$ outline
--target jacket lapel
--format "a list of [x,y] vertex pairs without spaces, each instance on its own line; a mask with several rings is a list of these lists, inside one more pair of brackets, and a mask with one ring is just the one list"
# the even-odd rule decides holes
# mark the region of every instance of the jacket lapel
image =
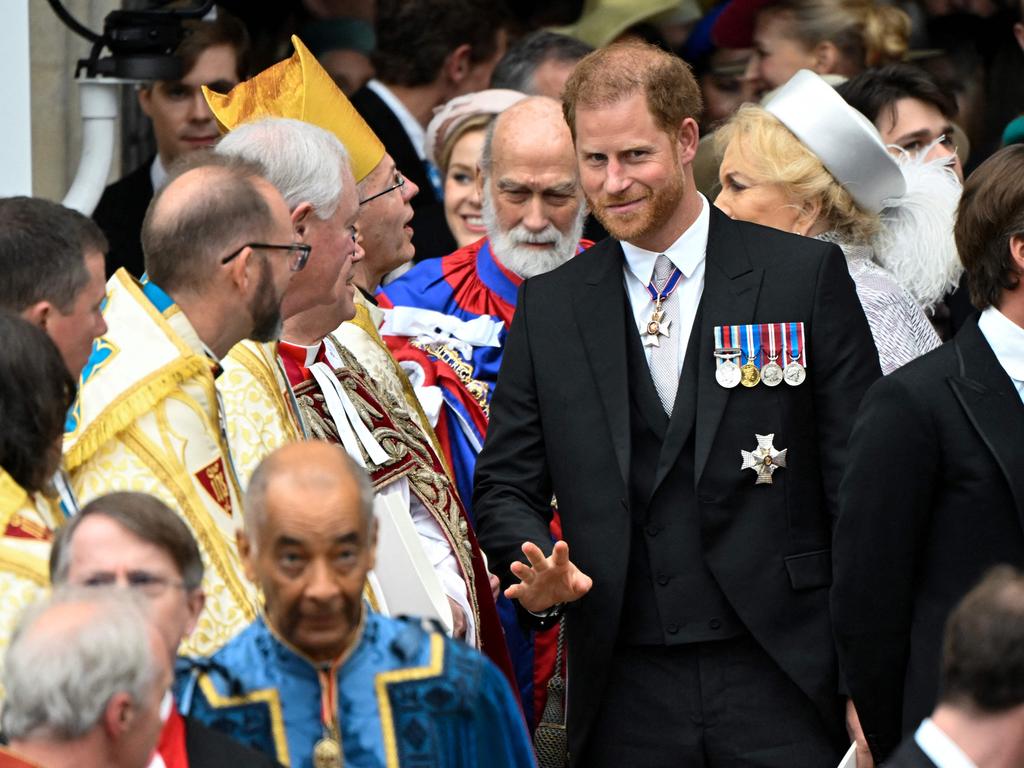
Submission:
[[1012,381],[1001,366],[977,325],[977,317],[970,319],[953,341],[960,363],[960,376],[950,378],[949,383],[971,423],[995,458],[1011,489],[1018,513],[1024,527],[1024,455],[1020,448],[1021,437],[1024,433],[1024,405]]
[[590,252],[594,262],[593,267],[577,290],[573,303],[579,330],[588,361],[602,402],[614,449],[624,483],[628,484],[630,443],[628,391],[625,339],[625,309],[622,265],[625,258],[617,241],[609,238],[593,247]]
[[695,362],[688,349],[687,364],[697,362],[697,396],[695,450],[695,479],[699,482],[708,459],[716,433],[731,392],[716,382],[713,354],[714,346],[714,326],[732,324],[750,324],[753,320],[763,276],[763,270],[752,265],[744,242],[734,222],[716,209],[712,208],[706,259],[705,281],[701,302],[699,338],[693,340],[697,345]]

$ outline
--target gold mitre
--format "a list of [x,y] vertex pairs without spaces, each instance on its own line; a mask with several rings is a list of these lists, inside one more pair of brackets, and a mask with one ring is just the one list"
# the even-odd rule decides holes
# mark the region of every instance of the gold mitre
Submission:
[[215,117],[221,131],[225,133],[243,123],[266,117],[292,118],[315,125],[331,132],[343,143],[350,156],[353,174],[357,182],[362,180],[380,163],[386,151],[383,144],[299,38],[293,35],[291,39],[295,49],[293,56],[274,65],[235,87],[227,94],[220,94],[203,86],[203,94]]

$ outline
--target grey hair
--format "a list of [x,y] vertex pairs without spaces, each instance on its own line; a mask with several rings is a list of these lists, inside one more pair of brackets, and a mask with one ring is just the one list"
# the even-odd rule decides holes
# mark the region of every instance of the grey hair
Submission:
[[[142,703],[147,697],[160,674],[159,661],[150,644],[148,622],[142,602],[128,591],[114,588],[64,587],[29,607],[16,625],[4,662],[3,679],[6,695],[2,716],[2,728],[8,739],[70,741],[80,738],[98,724],[111,697],[120,692],[128,693],[134,703]],[[48,632],[37,627],[48,613],[57,607],[71,604],[86,605],[94,607],[72,631]]]
[[121,491],[104,495],[92,500],[57,531],[52,545],[50,557],[50,582],[58,586],[67,582],[70,569],[73,540],[76,531],[83,521],[98,515],[111,520],[135,538],[157,547],[170,557],[189,592],[201,587],[204,569],[200,551],[193,535],[181,518],[159,499],[145,493]]
[[238,126],[221,139],[214,150],[217,154],[235,156],[257,164],[263,168],[265,178],[281,193],[291,211],[304,202],[310,203],[316,216],[323,220],[329,219],[337,210],[345,182],[344,170],[349,168],[349,154],[340,140],[331,132],[309,123],[287,118],[268,117]]
[[490,88],[504,88],[521,91],[530,95],[538,95],[534,77],[537,69],[546,62],[553,60],[566,63],[576,63],[594,50],[591,46],[575,38],[546,30],[538,30],[527,35],[511,46],[497,65],[492,75]]
[[492,171],[493,157],[492,149],[494,136],[498,120],[494,119],[488,125],[485,130],[484,140],[479,161],[479,166],[485,178],[489,177]]
[[[254,549],[259,539],[259,534],[266,519],[266,496],[269,485],[274,476],[281,472],[281,461],[278,457],[278,452],[274,452],[261,461],[251,476],[245,495],[244,512],[243,517],[245,531]],[[340,446],[334,446],[342,458],[348,474],[354,478],[359,490],[360,509],[368,530],[372,529],[375,521],[373,505],[375,493],[369,476],[365,468],[358,465],[354,459]],[[304,479],[313,484],[328,486],[337,481],[337,475],[330,472],[316,472],[314,467],[305,466],[306,474]]]

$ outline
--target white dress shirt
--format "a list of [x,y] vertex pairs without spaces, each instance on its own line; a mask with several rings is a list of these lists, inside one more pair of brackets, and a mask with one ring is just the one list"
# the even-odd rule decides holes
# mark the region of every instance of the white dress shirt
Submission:
[[943,732],[930,718],[926,718],[920,725],[916,732],[914,737],[917,744],[933,763],[940,768],[978,768],[975,764],[948,735]]
[[163,164],[158,153],[154,159],[150,169],[151,184],[155,194],[161,190],[166,185],[168,178],[168,173]]
[[1011,379],[1024,402],[1024,329],[1008,318],[992,305],[982,312],[978,322],[979,329],[992,349],[999,363]]
[[388,87],[375,78],[368,81],[367,87],[380,97],[397,118],[407,134],[421,161],[426,159],[425,148],[425,142],[426,134],[425,129],[417,119]]
[[[688,342],[704,285],[705,262],[710,220],[710,207],[706,198],[700,194],[702,208],[696,220],[663,254],[682,272],[682,278],[676,288],[678,317],[668,319],[672,321],[669,338],[659,340],[662,345],[673,341],[678,346],[677,366],[681,374]],[[621,243],[625,257],[624,270],[624,282],[639,334],[644,333],[655,307],[646,287],[653,279],[655,262],[660,253],[648,251],[625,241]],[[650,363],[651,347],[645,347],[645,352]]]

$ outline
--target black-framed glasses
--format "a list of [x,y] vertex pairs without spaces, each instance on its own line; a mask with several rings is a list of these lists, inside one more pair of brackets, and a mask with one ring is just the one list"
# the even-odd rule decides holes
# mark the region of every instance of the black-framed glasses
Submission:
[[107,572],[97,573],[84,580],[83,586],[92,587],[124,586],[148,597],[159,597],[168,589],[185,589],[185,583],[180,580],[175,580],[153,574],[146,571],[127,571],[122,582],[114,573]]
[[302,243],[280,244],[253,243],[245,244],[221,260],[221,265],[225,265],[234,259],[246,248],[251,248],[255,250],[281,250],[290,252],[289,267],[292,272],[302,271],[308,260],[312,246]]
[[400,172],[396,171],[395,174],[395,183],[387,188],[360,201],[358,206],[362,206],[388,193],[401,188],[406,184],[406,179]]

